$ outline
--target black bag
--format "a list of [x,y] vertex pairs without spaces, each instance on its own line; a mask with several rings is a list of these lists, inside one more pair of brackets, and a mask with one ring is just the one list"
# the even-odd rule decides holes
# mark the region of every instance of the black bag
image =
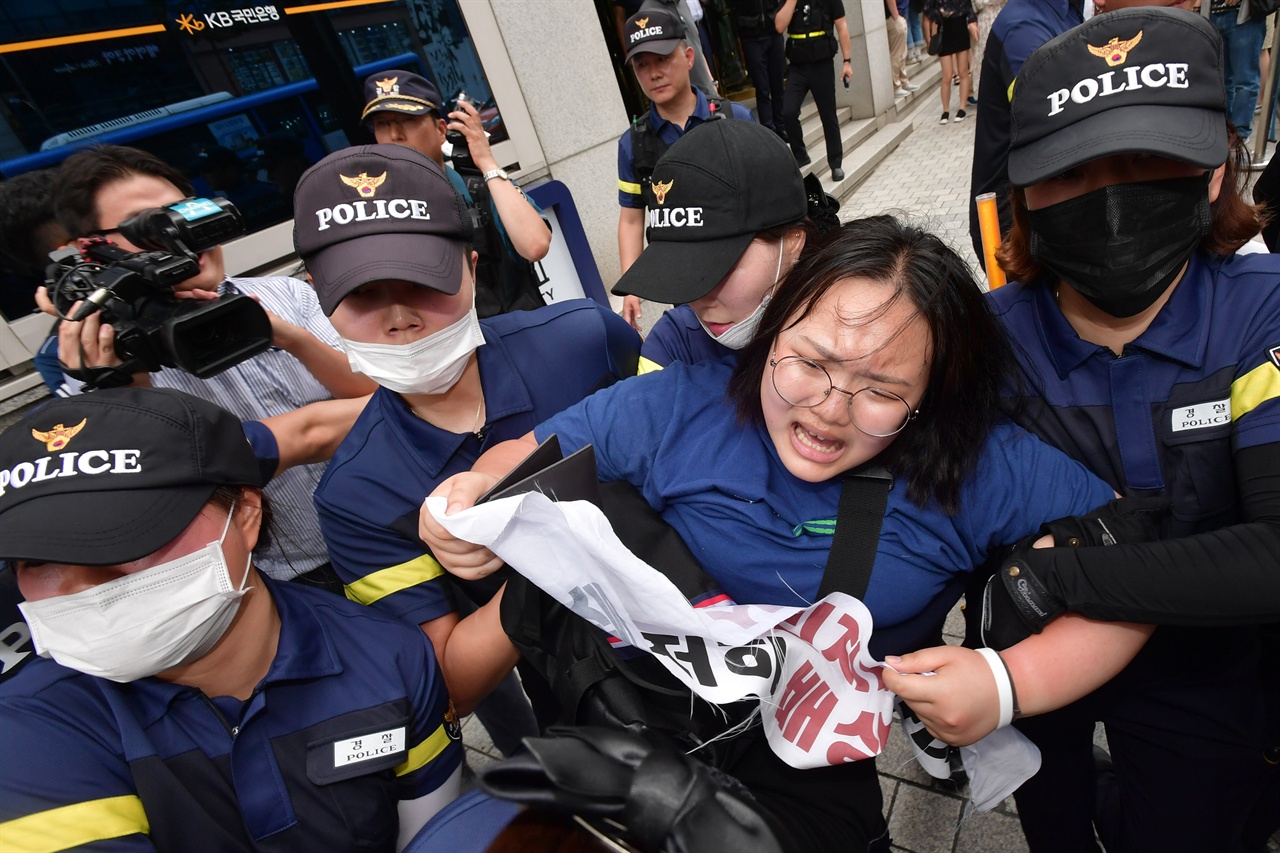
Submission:
[[941,46],[942,34],[939,28],[930,38],[927,45],[927,54],[933,56],[937,56]]
[[[624,661],[602,632],[513,571],[500,604],[503,629],[523,656],[545,675],[562,710],[562,723],[656,730],[689,747],[704,744],[750,718],[759,702],[753,698],[729,705],[715,705],[696,696],[646,651]],[[841,494],[837,525],[818,597],[837,590],[859,597],[866,592],[892,478],[882,467],[846,475]],[[647,563],[660,568],[688,600],[697,600],[720,586],[705,573],[681,538],[649,505],[642,495],[628,483],[603,483],[600,488],[601,508],[624,545]]]

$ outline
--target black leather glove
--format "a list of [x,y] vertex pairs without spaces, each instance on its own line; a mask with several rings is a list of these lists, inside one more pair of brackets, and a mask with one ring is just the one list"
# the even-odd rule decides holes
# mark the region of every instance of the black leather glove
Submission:
[[781,853],[781,846],[756,808],[749,792],[738,781],[674,749],[657,746],[631,730],[594,727],[552,727],[546,737],[524,739],[529,751],[486,767],[479,771],[479,784],[486,792],[504,799],[577,815],[606,832],[622,833],[623,839],[641,850],[668,853],[699,853],[728,850],[750,853]]
[[[1069,604],[1050,592],[1043,579],[1054,571],[1055,551],[1062,548],[1092,547],[1158,540],[1158,523],[1170,506],[1167,498],[1130,497],[1114,500],[1087,515],[1066,517],[1044,524],[1038,532],[1018,542],[1000,568],[987,582],[983,590],[980,629],[983,643],[990,648],[1002,650],[1043,629],[1049,622],[1069,609]],[[1046,533],[1053,537],[1054,548],[1035,549],[1033,544]]]

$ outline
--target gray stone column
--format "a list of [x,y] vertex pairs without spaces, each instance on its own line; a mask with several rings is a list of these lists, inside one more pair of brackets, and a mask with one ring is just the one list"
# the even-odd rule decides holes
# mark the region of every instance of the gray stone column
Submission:
[[606,289],[618,278],[616,142],[629,124],[595,9],[589,0],[489,0],[511,63],[530,114],[552,178],[563,182],[571,190]]
[[894,100],[883,0],[843,0],[850,39],[853,76],[848,93],[844,90],[840,78],[840,67],[836,67],[838,105],[852,107],[854,119],[875,117],[892,108]]

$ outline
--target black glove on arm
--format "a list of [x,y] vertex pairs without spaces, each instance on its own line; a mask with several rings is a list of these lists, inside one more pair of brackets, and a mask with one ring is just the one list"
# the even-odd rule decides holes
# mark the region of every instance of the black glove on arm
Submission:
[[756,808],[749,792],[736,780],[674,749],[656,746],[632,731],[594,727],[551,727],[546,737],[524,739],[529,751],[481,769],[479,776],[480,787],[497,797],[592,819],[608,818],[613,826],[622,826],[625,840],[647,853],[710,853],[727,849],[744,853],[781,853],[781,846]]
[[[1067,602],[1053,594],[1042,579],[1053,570],[1054,563],[1065,547],[1069,549],[1154,541],[1159,538],[1157,521],[1168,509],[1168,499],[1133,497],[1114,500],[1086,515],[1061,518],[1043,525],[1039,532],[1018,542],[997,573],[988,580],[982,595],[981,633],[983,644],[1001,651],[1034,633],[1040,633],[1048,623],[1067,610]],[[1054,548],[1035,549],[1033,544],[1046,533],[1053,536]]]

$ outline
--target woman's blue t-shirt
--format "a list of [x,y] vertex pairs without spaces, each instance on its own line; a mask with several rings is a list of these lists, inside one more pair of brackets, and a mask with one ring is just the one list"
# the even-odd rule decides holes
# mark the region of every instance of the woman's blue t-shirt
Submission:
[[[681,536],[703,567],[736,602],[805,605],[814,601],[826,565],[842,482],[804,483],[786,470],[763,426],[739,423],[725,393],[733,359],[690,365],[677,363],[599,392],[541,424],[534,432],[540,441],[555,433],[566,455],[588,444],[594,445],[602,481],[630,481]],[[922,612],[954,577],[984,562],[991,550],[1033,533],[1046,521],[1091,510],[1113,498],[1113,490],[1078,463],[1011,424],[1001,424],[991,431],[976,471],[963,486],[959,512],[948,516],[932,503],[922,508],[908,501],[901,482],[890,491],[877,555],[864,599],[879,630],[902,623]]]

